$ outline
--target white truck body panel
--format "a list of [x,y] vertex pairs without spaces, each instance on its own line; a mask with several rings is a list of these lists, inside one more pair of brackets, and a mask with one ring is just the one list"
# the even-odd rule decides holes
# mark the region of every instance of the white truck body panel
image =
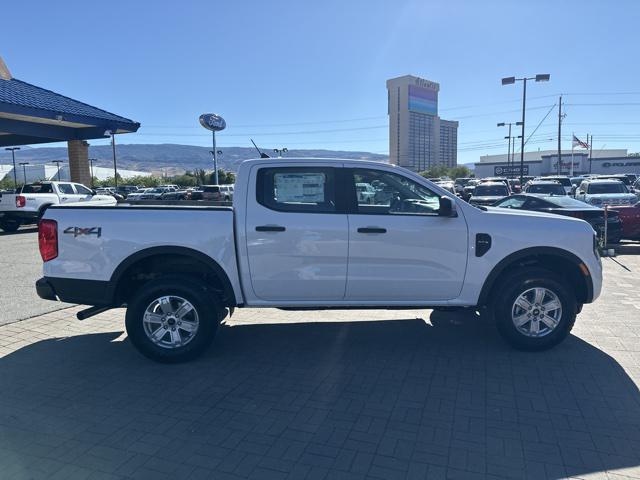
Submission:
[[[549,214],[489,208],[484,212],[418,175],[398,167],[374,162],[314,159],[259,159],[242,163],[236,181],[233,210],[187,207],[174,209],[170,207],[56,208],[48,210],[44,217],[56,219],[60,233],[70,227],[101,227],[102,235],[76,237],[59,233],[59,253],[57,258],[45,263],[44,276],[108,281],[121,263],[136,252],[157,246],[176,246],[189,248],[207,255],[223,268],[233,287],[237,303],[246,306],[269,307],[410,306],[475,306],[487,279],[496,265],[511,254],[531,248],[559,249],[577,257],[588,268],[593,284],[593,300],[600,294],[602,271],[599,259],[593,249],[593,230],[589,224],[581,220]],[[457,212],[455,217],[412,215],[378,215],[283,212],[267,208],[256,200],[256,172],[263,167],[301,167],[343,167],[375,169],[402,175],[453,201]],[[492,246],[482,257],[475,254],[476,235],[480,233],[491,234]],[[381,227],[387,230],[385,235],[362,235],[356,231],[362,227]],[[256,231],[256,226],[287,226],[285,231]]]

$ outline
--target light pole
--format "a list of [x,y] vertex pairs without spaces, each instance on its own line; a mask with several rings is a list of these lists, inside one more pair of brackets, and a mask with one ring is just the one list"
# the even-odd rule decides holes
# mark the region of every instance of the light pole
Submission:
[[546,81],[550,81],[550,74],[538,74],[534,77],[522,77],[524,78],[508,77],[502,78],[501,82],[503,86],[513,84],[517,81],[523,81],[523,90],[522,113],[522,119],[521,121],[522,125],[521,141],[520,164],[520,181],[523,185],[524,156],[525,130],[526,97],[527,80],[534,80],[537,82]]
[[20,147],[8,147],[4,149],[12,152],[13,171],[14,179],[14,190],[17,190],[17,176],[16,169],[15,156],[15,152],[16,150],[20,150]]
[[512,156],[514,152],[513,152],[511,147],[512,143],[511,139],[520,137],[514,137],[511,133],[511,129],[512,125],[520,126],[522,122],[509,123],[503,122],[499,122],[501,123],[497,123],[497,127],[508,126],[509,130],[508,131],[508,136],[503,137],[508,140],[508,146],[507,165],[509,170],[513,168],[513,160]]
[[278,156],[280,159],[283,155],[283,154],[288,152],[288,149],[285,147],[284,147],[280,149],[274,149],[274,151]]
[[115,189],[117,192],[118,183],[117,164],[116,157],[115,136],[115,132],[111,130],[106,130],[104,133],[105,136],[111,136],[112,154],[113,158],[114,174],[114,179]]
[[25,186],[27,182],[26,177],[26,165],[30,165],[30,163],[28,162],[20,162],[19,165],[21,165],[23,168],[23,172],[24,184]]
[[96,159],[94,158],[89,158],[90,166],[91,183],[91,187],[93,190],[94,186],[94,173],[93,164]]
[[61,180],[60,175],[60,164],[65,162],[58,160],[53,160],[55,161],[51,161],[51,163],[55,163],[57,166],[57,178],[59,182]]

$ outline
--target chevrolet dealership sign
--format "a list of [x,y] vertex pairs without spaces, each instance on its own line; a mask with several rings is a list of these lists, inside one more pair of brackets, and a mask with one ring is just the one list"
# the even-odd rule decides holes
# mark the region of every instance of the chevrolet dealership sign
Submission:
[[[494,176],[516,175],[520,175],[520,166],[494,166]],[[522,175],[529,175],[529,166],[524,164]]]

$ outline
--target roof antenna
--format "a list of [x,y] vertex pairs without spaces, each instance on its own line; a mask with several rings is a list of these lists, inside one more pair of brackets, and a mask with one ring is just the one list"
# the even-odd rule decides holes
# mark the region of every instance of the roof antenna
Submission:
[[271,158],[270,156],[265,153],[262,152],[257,146],[253,140],[254,139],[250,139],[255,148],[258,152],[260,154],[260,158]]

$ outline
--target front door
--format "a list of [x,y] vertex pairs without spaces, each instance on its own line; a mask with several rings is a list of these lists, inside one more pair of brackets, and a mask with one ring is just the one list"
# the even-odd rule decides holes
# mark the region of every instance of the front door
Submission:
[[[459,296],[463,286],[467,259],[468,243],[466,222],[460,213],[457,217],[442,217],[438,215],[439,195],[423,184],[401,174],[387,170],[369,168],[349,170],[348,183],[352,192],[352,211],[349,215],[349,254],[347,286],[345,300],[357,302],[395,302],[420,304],[425,302],[450,300]],[[357,186],[375,190],[372,198],[365,198],[357,194]]]
[[336,203],[336,172],[334,168],[320,165],[300,167],[260,167],[252,175],[256,177],[257,193],[248,195],[246,209],[246,243],[252,289],[256,297],[262,300],[278,302],[337,301],[344,299],[346,280],[348,241],[347,215],[339,212]]

